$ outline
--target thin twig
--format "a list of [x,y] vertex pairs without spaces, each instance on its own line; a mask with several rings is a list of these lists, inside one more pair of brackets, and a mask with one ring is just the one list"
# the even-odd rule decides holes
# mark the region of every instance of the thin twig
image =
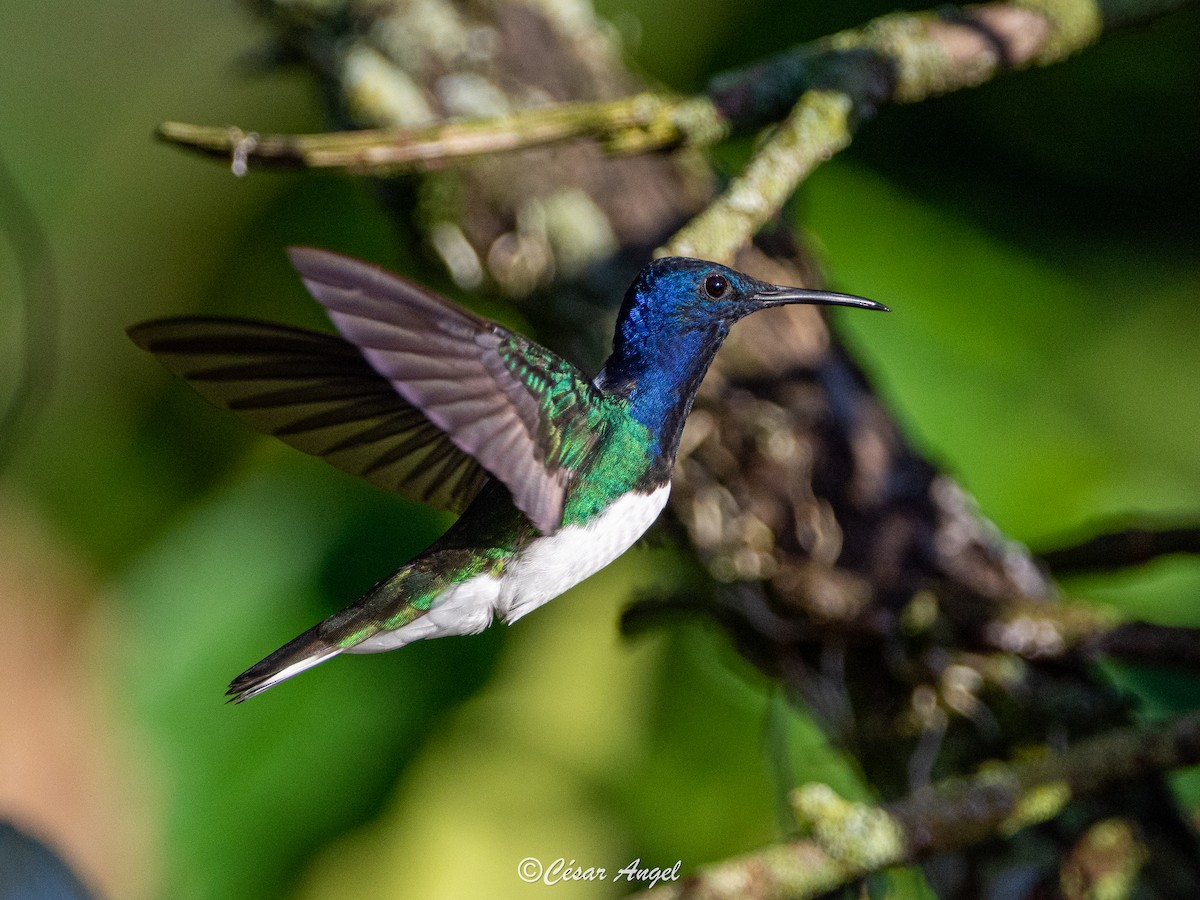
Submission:
[[1158,528],[1130,528],[1096,536],[1080,543],[1037,553],[1043,562],[1057,575],[1107,571],[1143,564],[1165,555],[1200,553],[1200,527]]
[[545,146],[573,139],[592,138],[613,153],[634,153],[687,143],[708,144],[725,137],[726,130],[710,101],[703,96],[688,98],[662,94],[646,93],[611,101],[587,103],[564,103],[518,111],[500,118],[443,122],[420,128],[393,128],[305,135],[261,135],[236,128],[203,126],[172,122],[163,123],[157,134],[164,140],[214,157],[277,167],[337,168],[360,174],[391,175],[422,170],[487,155]]
[[1131,622],[1122,624],[1085,642],[1082,649],[1091,654],[1108,656],[1126,662],[1162,668],[1176,669],[1194,673],[1200,671],[1200,629],[1159,625],[1154,623]]

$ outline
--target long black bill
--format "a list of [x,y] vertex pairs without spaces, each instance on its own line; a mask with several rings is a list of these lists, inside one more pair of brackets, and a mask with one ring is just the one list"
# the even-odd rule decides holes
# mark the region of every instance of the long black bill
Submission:
[[829,291],[782,287],[768,287],[753,294],[751,299],[759,301],[764,308],[792,304],[803,304],[844,306],[890,312],[888,307],[875,301],[858,296]]

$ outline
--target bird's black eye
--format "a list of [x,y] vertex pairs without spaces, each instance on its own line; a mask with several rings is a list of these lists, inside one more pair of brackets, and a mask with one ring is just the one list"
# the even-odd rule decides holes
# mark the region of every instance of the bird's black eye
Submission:
[[708,297],[712,299],[720,299],[729,291],[729,281],[725,276],[718,274],[709,274],[704,281],[704,290]]

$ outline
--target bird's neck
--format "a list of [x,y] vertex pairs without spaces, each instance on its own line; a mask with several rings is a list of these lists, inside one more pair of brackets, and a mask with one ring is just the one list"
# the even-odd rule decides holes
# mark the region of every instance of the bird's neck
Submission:
[[627,401],[630,416],[647,428],[653,443],[651,452],[669,467],[673,462],[682,430],[697,390],[729,329],[723,322],[667,333],[631,333],[629,328],[619,328],[613,352],[594,381],[598,389]]

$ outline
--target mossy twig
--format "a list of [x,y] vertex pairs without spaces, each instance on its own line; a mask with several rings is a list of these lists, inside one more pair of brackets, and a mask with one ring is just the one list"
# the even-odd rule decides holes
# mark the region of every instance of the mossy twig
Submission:
[[443,122],[419,128],[395,128],[302,135],[261,135],[232,127],[212,127],[167,121],[157,131],[163,140],[212,156],[233,159],[235,174],[244,174],[249,162],[278,167],[335,168],[361,174],[391,175],[424,170],[486,155],[543,146],[579,138],[593,138],[612,153],[632,153],[686,143],[703,144],[715,142],[726,134],[718,115],[707,97],[683,98],[671,95],[646,93],[611,101],[588,103],[566,103],[523,110],[499,118]]
[[[855,125],[886,102],[913,102],[987,81],[1004,69],[1056,62],[1096,41],[1106,24],[1121,24],[1188,4],[1191,0],[1018,0],[928,12],[891,14],[819,41],[800,45],[760,63],[716,77],[705,93],[690,97],[652,93],[593,103],[562,103],[526,109],[495,118],[440,122],[432,125],[308,135],[261,135],[234,127],[217,127],[168,122],[158,129],[161,139],[212,156],[231,159],[235,173],[244,175],[250,164],[278,167],[338,168],[361,174],[387,175],[424,170],[485,155],[543,146],[572,139],[592,138],[612,152],[643,153],[681,145],[704,146],[781,118],[802,104],[814,136],[796,135],[768,149],[777,158],[790,145],[832,153],[846,144]],[[841,112],[848,126],[837,136],[828,130],[830,97],[837,92],[852,97],[851,109]],[[762,178],[745,181],[735,202],[760,206],[774,198],[749,196],[750,186],[767,183]],[[812,165],[790,168],[803,177]],[[806,92],[823,95],[806,103]],[[748,226],[762,217],[745,218]],[[734,238],[720,237],[722,247]]]
[[644,900],[753,900],[814,897],[884,868],[910,864],[926,854],[970,846],[1056,817],[1070,800],[1119,784],[1200,762],[1200,714],[1188,715],[1150,729],[1128,728],[1085,740],[1062,752],[1023,762],[990,764],[971,777],[951,779],[886,806],[854,803],[839,798],[825,785],[807,785],[794,792],[794,803],[805,836],[704,868],[676,884],[665,885],[639,895]]
[[847,94],[830,91],[809,91],[803,95],[783,124],[763,145],[745,168],[720,196],[672,237],[658,255],[688,256],[731,262],[739,247],[776,213],[793,193],[796,187],[819,163],[847,145],[850,140],[849,117],[854,103]]

